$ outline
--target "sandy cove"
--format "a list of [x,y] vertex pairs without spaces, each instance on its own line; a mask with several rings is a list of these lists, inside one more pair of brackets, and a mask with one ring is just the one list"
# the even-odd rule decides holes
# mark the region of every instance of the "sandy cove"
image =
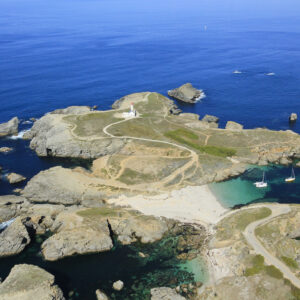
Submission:
[[182,222],[192,223],[196,223],[204,225],[216,224],[229,209],[224,208],[211,191],[207,185],[203,185],[201,186],[191,186],[183,188],[179,190],[175,190],[156,196],[146,196],[140,195],[131,197],[121,196],[108,200],[110,204],[129,207],[139,211],[144,214],[175,219]]

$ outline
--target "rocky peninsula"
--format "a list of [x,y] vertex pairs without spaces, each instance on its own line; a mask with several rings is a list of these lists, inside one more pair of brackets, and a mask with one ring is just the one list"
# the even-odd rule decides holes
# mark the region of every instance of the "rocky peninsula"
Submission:
[[[237,297],[232,299],[251,299],[251,295],[255,294],[255,299],[271,299],[270,287],[281,286],[280,293],[282,299],[299,292],[297,283],[298,251],[292,239],[298,237],[297,230],[290,230],[299,223],[298,208],[262,204],[231,211],[223,207],[209,189],[206,184],[225,180],[239,175],[247,169],[249,164],[266,165],[270,163],[287,165],[300,158],[300,136],[292,131],[274,131],[266,129],[244,129],[242,125],[229,120],[224,128],[219,128],[219,118],[207,115],[202,118],[195,114],[179,114],[173,101],[157,93],[145,92],[128,95],[116,101],[111,110],[97,111],[87,106],[81,107],[75,106],[50,112],[38,119],[23,138],[30,140],[30,147],[40,157],[51,157],[84,159],[90,161],[90,168],[77,167],[69,168],[58,166],[39,172],[28,181],[20,196],[10,195],[0,196],[0,258],[5,259],[26,251],[39,236],[44,236],[37,247],[44,262],[52,263],[86,255],[114,253],[119,246],[137,252],[139,264],[151,262],[155,255],[155,249],[170,251],[176,259],[183,262],[204,257],[210,273],[210,279],[205,285],[192,279],[170,279],[167,286],[147,286],[145,299],[227,299],[233,279]],[[20,264],[14,267],[0,286],[0,299],[31,299],[32,295],[41,295],[40,299],[64,299],[63,292],[57,285],[52,274],[36,266]],[[266,218],[276,227],[280,215],[280,231],[284,236],[275,236],[279,243],[288,236],[294,252],[282,252],[272,247],[268,234],[271,228],[262,228],[259,234],[261,241],[273,256],[284,261],[283,256],[293,259],[297,264],[291,275],[288,270],[281,275],[266,265],[267,257],[260,258],[255,251],[256,241],[249,237],[248,226]],[[120,289],[104,289],[99,285],[93,292],[94,297],[119,299],[128,288],[121,278],[113,278],[124,283]],[[290,213],[293,221],[289,227],[285,227],[285,213]],[[142,289],[136,279],[133,285],[140,294]],[[259,285],[260,291],[256,290],[259,281],[267,282],[267,286]],[[34,279],[27,284],[27,276]]]

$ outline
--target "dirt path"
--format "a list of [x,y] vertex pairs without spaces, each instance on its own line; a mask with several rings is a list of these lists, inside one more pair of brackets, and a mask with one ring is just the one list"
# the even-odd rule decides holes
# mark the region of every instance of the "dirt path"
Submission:
[[267,265],[273,265],[280,270],[285,278],[290,280],[296,287],[300,288],[300,281],[286,265],[278,259],[265,249],[261,243],[257,238],[255,234],[255,230],[257,227],[266,223],[270,220],[276,217],[286,213],[290,212],[290,207],[287,205],[269,204],[271,205],[265,204],[264,207],[268,207],[272,211],[271,215],[263,219],[256,221],[252,223],[247,226],[243,233],[248,243],[252,246],[256,253],[262,255],[264,258]]

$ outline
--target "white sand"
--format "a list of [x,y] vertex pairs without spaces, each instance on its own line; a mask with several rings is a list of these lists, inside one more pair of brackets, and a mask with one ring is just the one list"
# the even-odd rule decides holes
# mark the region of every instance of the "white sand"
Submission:
[[210,190],[206,184],[202,186],[191,186],[178,190],[156,196],[146,196],[140,195],[132,197],[121,196],[117,198],[108,200],[109,203],[122,206],[129,206],[147,215],[161,216],[178,220],[183,222],[204,224],[205,225],[217,223],[223,214],[229,211],[223,207]]

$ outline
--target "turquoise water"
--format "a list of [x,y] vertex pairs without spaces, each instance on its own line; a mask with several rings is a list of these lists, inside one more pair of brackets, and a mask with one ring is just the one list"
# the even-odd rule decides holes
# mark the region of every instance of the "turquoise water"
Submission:
[[[265,167],[250,167],[245,173],[238,177],[224,182],[211,184],[210,187],[212,191],[222,204],[224,206],[228,208],[240,205],[248,204],[254,202],[268,202],[291,203],[300,203],[300,168],[295,168],[296,177],[296,181],[292,183],[285,183],[285,178],[289,177],[291,173],[291,166],[287,167],[272,165]],[[262,179],[263,170],[265,171],[268,187],[259,189],[255,187],[253,183]]]
[[183,270],[193,274],[194,275],[194,279],[197,283],[198,282],[206,283],[209,277],[209,275],[206,263],[204,259],[200,256],[198,256],[194,259],[185,261],[185,262],[181,264],[180,268]]

